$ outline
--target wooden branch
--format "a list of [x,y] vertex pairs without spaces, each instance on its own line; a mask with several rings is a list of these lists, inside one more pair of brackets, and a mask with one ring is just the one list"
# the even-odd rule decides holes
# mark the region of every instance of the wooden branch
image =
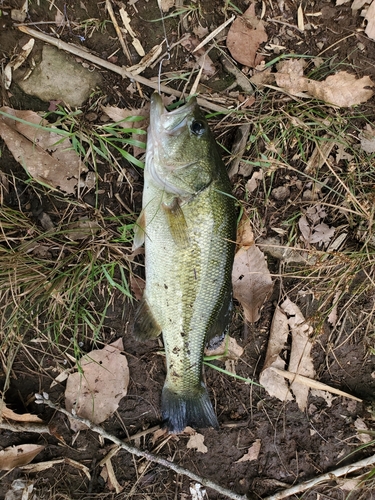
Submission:
[[172,470],[178,474],[185,476],[231,499],[236,500],[248,500],[248,496],[238,494],[228,489],[227,489],[208,479],[198,475],[172,462],[150,452],[141,450],[126,443],[125,443],[117,437],[110,434],[101,427],[84,418],[79,417],[63,408],[59,407],[43,396],[38,394],[36,397],[36,402],[40,404],[42,403],[47,405],[55,410],[60,412],[72,419],[74,419],[84,424],[90,429],[103,437],[111,441],[123,449],[132,454],[146,459]]
[[334,480],[339,477],[352,473],[364,467],[367,467],[375,463],[375,455],[371,456],[349,465],[341,467],[333,471],[320,475],[315,478],[305,482],[296,485],[292,487],[265,498],[262,500],[280,500],[285,498],[305,491],[325,481],[330,481]]
[[[75,45],[63,42],[61,40],[30,28],[24,25],[19,25],[18,29],[26,34],[50,44],[60,49],[75,55],[81,58],[89,61],[96,65],[118,74],[125,78],[138,82],[157,91],[159,91],[169,95],[173,95],[179,98],[182,97],[182,93],[163,84],[159,84],[139,75],[134,74],[123,67],[120,67],[96,56],[85,50]],[[197,101],[199,105],[209,110],[226,114],[228,113],[228,109],[220,106],[198,97]]]
[[12,432],[28,432],[44,434],[43,433],[51,434],[48,426],[46,425],[33,422],[24,422],[22,423],[3,420],[0,423],[0,429],[8,430]]

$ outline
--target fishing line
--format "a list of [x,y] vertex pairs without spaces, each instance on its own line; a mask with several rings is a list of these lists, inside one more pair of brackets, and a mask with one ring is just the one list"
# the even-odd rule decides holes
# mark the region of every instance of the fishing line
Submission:
[[168,41],[165,24],[163,11],[161,5],[161,0],[157,0],[158,6],[160,11],[163,30],[165,43],[166,43],[167,51],[166,56],[161,59],[159,64],[158,75],[158,89],[159,95],[161,92],[161,88],[160,90],[161,82],[161,77],[162,65],[163,61],[167,61],[171,59],[170,51],[171,49],[170,45]]

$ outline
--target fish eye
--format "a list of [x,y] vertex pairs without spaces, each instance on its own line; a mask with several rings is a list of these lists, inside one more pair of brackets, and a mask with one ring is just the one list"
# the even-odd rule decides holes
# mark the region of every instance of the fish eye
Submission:
[[194,120],[191,124],[190,128],[193,134],[199,136],[203,135],[203,134],[205,131],[206,130],[205,125],[203,122],[196,120]]

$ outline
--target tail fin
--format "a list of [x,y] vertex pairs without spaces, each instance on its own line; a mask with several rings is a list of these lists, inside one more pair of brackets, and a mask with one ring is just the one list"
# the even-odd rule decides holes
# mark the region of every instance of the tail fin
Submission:
[[182,432],[186,426],[190,426],[200,428],[213,426],[216,430],[219,426],[213,407],[205,386],[202,382],[202,386],[195,389],[188,393],[180,393],[165,385],[162,394],[162,414],[163,422],[168,431],[176,434]]

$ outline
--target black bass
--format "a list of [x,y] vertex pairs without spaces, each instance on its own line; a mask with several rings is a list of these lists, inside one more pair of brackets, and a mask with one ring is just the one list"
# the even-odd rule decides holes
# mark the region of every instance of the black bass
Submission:
[[195,99],[191,98],[187,104],[170,112],[165,111],[160,94],[152,95],[144,177],[143,208],[137,224],[134,243],[135,249],[145,242],[145,260],[146,286],[143,298],[137,310],[134,325],[134,335],[139,340],[155,338],[162,332],[166,355],[167,375],[162,394],[162,418],[169,432],[179,433],[188,425],[195,427],[218,427],[217,419],[202,378],[203,353],[206,342],[224,331],[229,321],[231,304],[231,271],[233,262],[236,225],[234,203],[227,174],[206,120]]

